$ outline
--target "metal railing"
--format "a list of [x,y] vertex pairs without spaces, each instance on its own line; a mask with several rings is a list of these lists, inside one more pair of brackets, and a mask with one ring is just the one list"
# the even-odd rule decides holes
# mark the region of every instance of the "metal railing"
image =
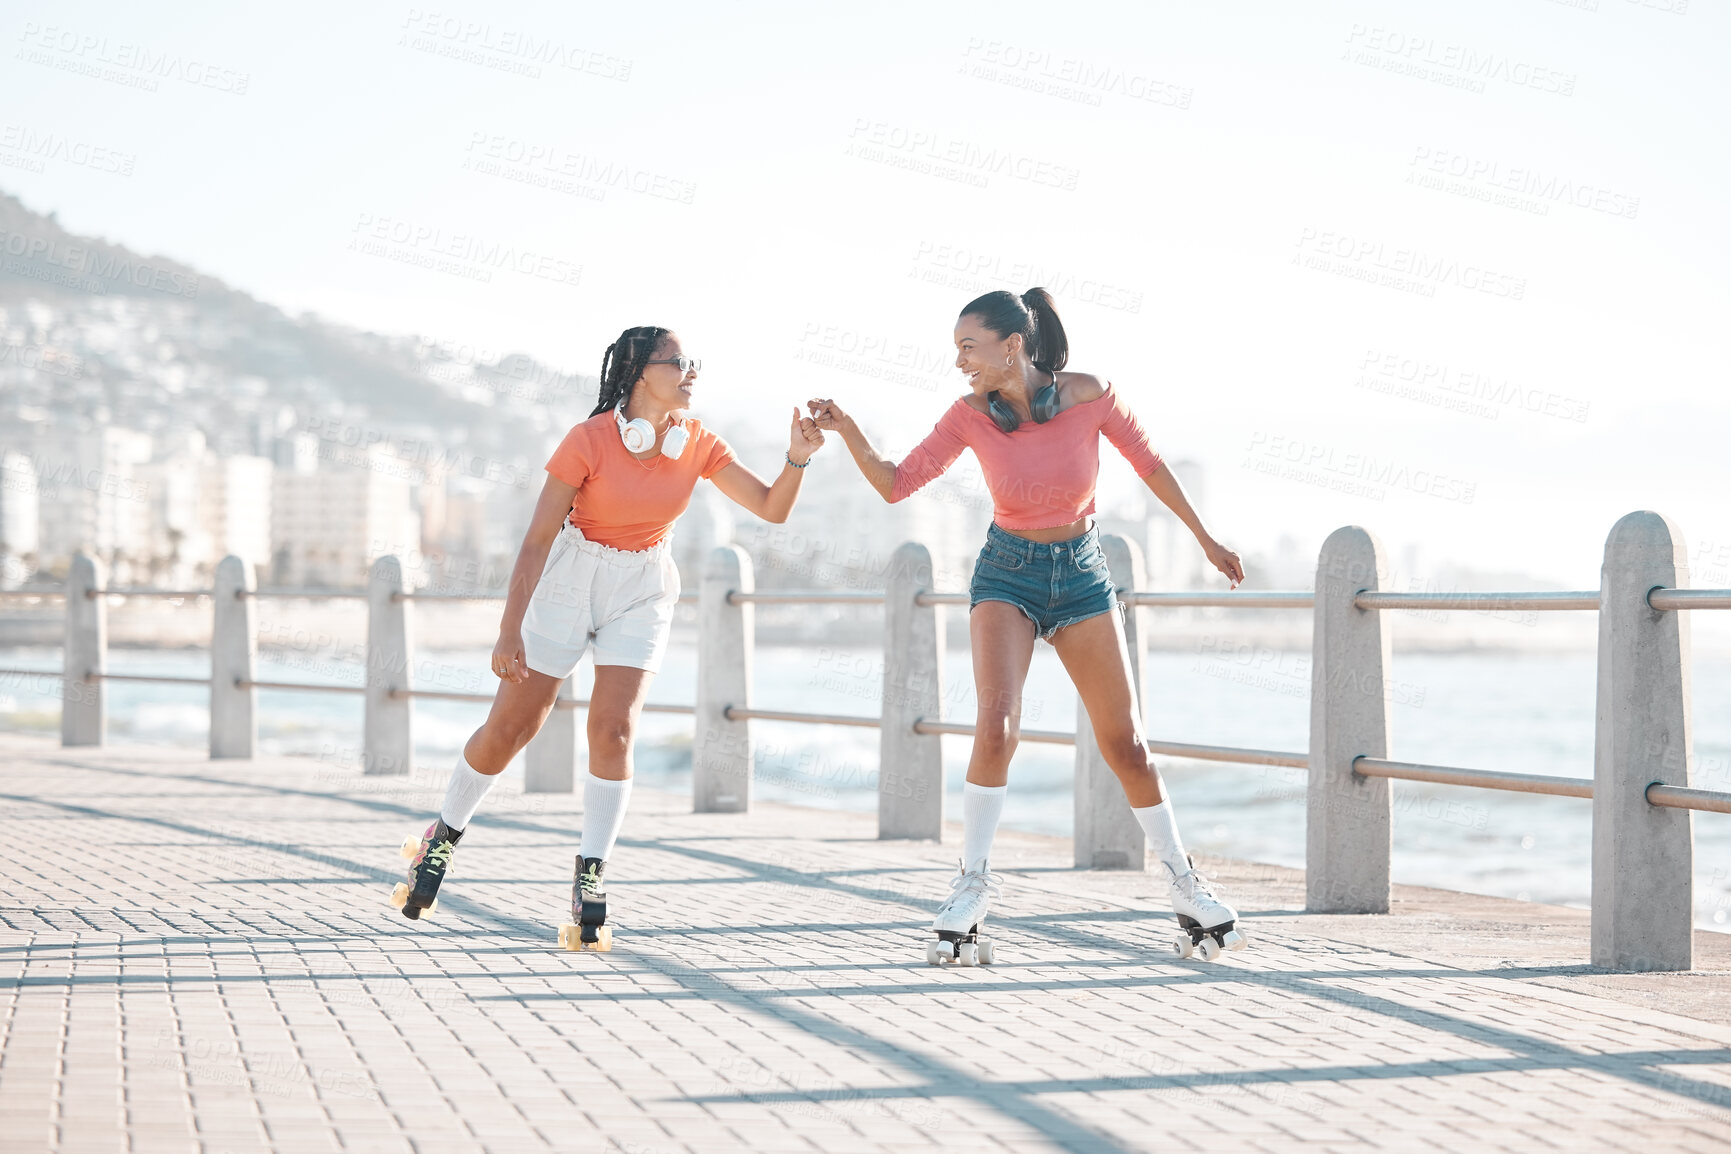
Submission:
[[[1692,787],[1684,610],[1731,608],[1731,590],[1684,589],[1675,558],[1686,553],[1663,517],[1639,512],[1621,520],[1607,543],[1604,587],[1598,591],[1408,592],[1380,589],[1387,567],[1376,539],[1357,527],[1336,531],[1322,548],[1315,591],[1148,591],[1135,546],[1110,535],[1101,538],[1121,601],[1133,608],[1198,607],[1301,610],[1312,612],[1312,732],[1306,753],[1149,739],[1156,755],[1308,770],[1307,909],[1378,913],[1388,910],[1392,780],[1578,798],[1594,804],[1594,962],[1619,969],[1675,969],[1693,960],[1687,878],[1691,861],[1690,812],[1731,813],[1731,794]],[[909,542],[895,552],[885,590],[755,590],[749,557],[733,546],[716,549],[706,561],[700,590],[680,597],[698,605],[698,693],[694,704],[647,704],[645,712],[694,715],[693,798],[698,811],[738,811],[750,806],[754,721],[873,728],[880,732],[879,829],[883,837],[942,837],[944,801],[941,738],[976,734],[976,725],[942,720],[941,610],[969,604],[967,595],[927,589],[932,562],[925,547]],[[500,600],[498,593],[411,590],[395,557],[376,561],[366,589],[260,589],[240,559],[225,559],[210,590],[103,587],[95,562],[79,557],[64,589],[67,619],[61,732],[65,745],[102,743],[102,686],[108,680],[203,685],[211,690],[211,756],[252,756],[256,740],[256,694],[259,689],[359,694],[366,702],[362,763],[369,774],[409,771],[414,699],[487,704],[493,694],[414,687],[407,615],[414,602]],[[1437,611],[1598,611],[1602,646],[1594,777],[1560,777],[1418,763],[1389,757],[1387,671],[1391,656],[1384,612],[1417,609]],[[878,716],[754,707],[750,679],[756,605],[883,605],[884,667]],[[252,605],[266,597],[367,600],[369,610],[365,686],[258,680]],[[204,598],[214,606],[211,677],[107,673],[105,607],[113,597]],[[1075,857],[1078,865],[1137,867],[1143,860],[1142,836],[1079,708],[1077,732],[1020,729],[1019,741],[1075,748]],[[588,706],[566,682],[551,719],[527,750],[529,790],[571,790],[576,773],[575,712]],[[1143,645],[1138,613],[1124,618],[1138,685]],[[8,600],[55,596],[40,589],[6,591]],[[33,670],[0,670],[8,674],[56,676]]]

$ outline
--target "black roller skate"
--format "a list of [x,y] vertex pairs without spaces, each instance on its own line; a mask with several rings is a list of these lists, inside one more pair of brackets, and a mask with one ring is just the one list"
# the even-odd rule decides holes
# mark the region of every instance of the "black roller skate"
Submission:
[[602,858],[578,858],[572,890],[572,922],[559,926],[559,945],[568,950],[590,950],[607,953],[611,948],[611,927],[606,925],[606,897],[603,875],[605,864]]
[[440,817],[418,838],[412,836],[404,841],[400,850],[401,855],[412,862],[405,881],[396,884],[390,901],[408,918],[414,920],[436,911],[438,891],[449,870],[455,847],[464,831],[451,829]]

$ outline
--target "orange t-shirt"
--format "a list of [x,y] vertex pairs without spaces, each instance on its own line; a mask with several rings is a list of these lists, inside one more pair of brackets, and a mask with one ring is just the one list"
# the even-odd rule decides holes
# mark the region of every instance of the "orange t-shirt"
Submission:
[[587,539],[620,550],[637,551],[649,548],[667,536],[678,516],[686,510],[697,480],[709,478],[736,460],[735,454],[721,438],[690,416],[683,421],[689,437],[681,456],[637,459],[623,445],[612,410],[591,417],[571,429],[546,465],[546,472],[578,489],[568,520]]

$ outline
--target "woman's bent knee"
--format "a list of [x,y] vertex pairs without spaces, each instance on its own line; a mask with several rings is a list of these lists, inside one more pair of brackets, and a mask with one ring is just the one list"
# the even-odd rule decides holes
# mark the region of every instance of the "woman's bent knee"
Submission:
[[629,747],[634,735],[634,728],[629,718],[596,718],[592,717],[588,726],[588,736],[592,746],[609,747],[621,749]]
[[1153,764],[1146,746],[1139,735],[1132,733],[1127,735],[1098,737],[1098,744],[1102,754],[1110,767],[1117,773],[1138,776],[1152,772]]
[[1002,756],[1006,758],[1015,752],[1019,739],[1019,727],[1015,720],[1004,714],[980,714],[977,719],[975,729],[975,746],[978,751],[988,756]]

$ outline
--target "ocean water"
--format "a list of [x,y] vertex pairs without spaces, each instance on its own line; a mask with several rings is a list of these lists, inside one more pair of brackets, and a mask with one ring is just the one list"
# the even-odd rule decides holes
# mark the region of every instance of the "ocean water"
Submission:
[[[1404,760],[1559,776],[1592,776],[1596,668],[1592,654],[1404,654],[1396,652],[1391,672],[1393,755]],[[1393,872],[1396,881],[1585,908],[1590,896],[1591,804],[1585,801],[1396,781]],[[1303,752],[1307,746],[1309,688],[1306,655],[1259,652],[1243,660],[1161,652],[1147,655],[1144,676],[1150,737]],[[1162,764],[1187,842],[1195,850],[1296,867],[1303,866],[1305,771],[1163,759]],[[755,722],[757,798],[869,812],[876,808],[877,733],[869,729]],[[882,659],[873,648],[758,646],[752,705],[873,716],[878,709]],[[259,696],[262,751],[313,757],[334,781],[358,763],[362,708],[359,696],[264,690]],[[108,684],[111,740],[203,748],[207,739],[206,689],[116,682]],[[1025,743],[1012,764],[1005,826],[1062,836],[1071,832],[1072,748]],[[1698,658],[1694,668],[1696,785],[1731,790],[1731,660]],[[1731,931],[1731,815],[1698,814],[1695,821],[1697,925]],[[414,728],[417,772],[440,782],[464,741],[485,716],[485,704],[418,703]],[[636,757],[640,781],[656,788],[690,789],[691,719],[680,715],[645,714]],[[1024,728],[1070,730],[1075,722],[1076,696],[1052,649],[1038,648],[1024,699]],[[58,731],[57,681],[51,678],[0,678],[0,730]],[[262,651],[260,679],[360,685],[361,665],[336,655]],[[423,651],[416,668],[416,685],[469,692],[489,691],[486,650]],[[196,651],[114,650],[111,672],[206,676],[208,657]],[[682,627],[649,700],[688,704],[695,694],[695,640]],[[944,718],[971,722],[974,706],[968,653],[952,651],[945,656]],[[948,813],[957,816],[969,741],[944,738]],[[0,649],[0,666],[58,669],[57,649]]]

